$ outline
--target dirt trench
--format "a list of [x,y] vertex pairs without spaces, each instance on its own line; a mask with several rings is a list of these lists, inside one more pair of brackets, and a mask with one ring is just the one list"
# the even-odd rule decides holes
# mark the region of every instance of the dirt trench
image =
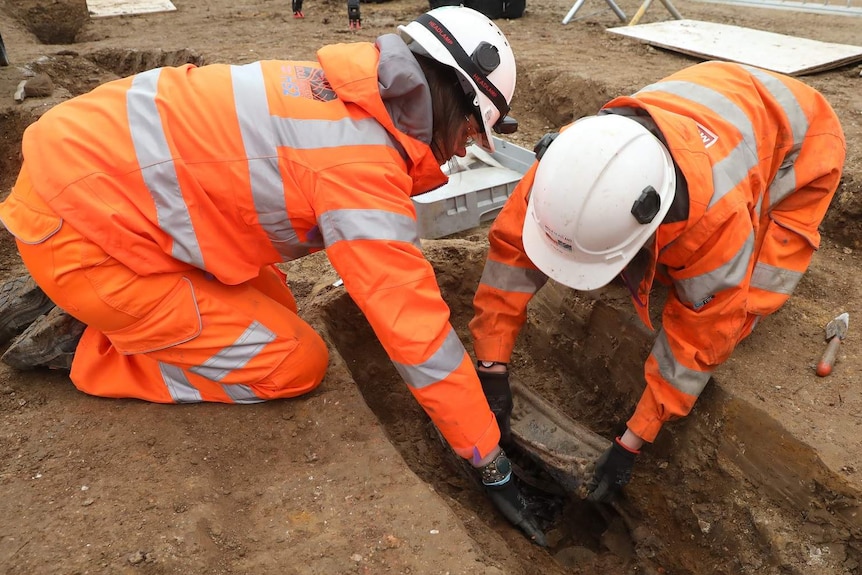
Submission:
[[[858,573],[862,532],[858,492],[825,466],[811,448],[791,436],[769,415],[724,391],[720,381],[713,381],[687,421],[666,431],[640,460],[633,480],[616,509],[599,509],[573,496],[563,496],[525,485],[528,498],[552,544],[541,558],[540,573],[669,573],[699,575]],[[642,367],[652,338],[622,306],[623,294],[609,291],[591,300],[551,283],[536,296],[511,368],[518,380],[554,403],[569,416],[607,438],[619,432],[620,415],[629,412],[641,389]],[[333,295],[324,305],[329,337],[348,366],[365,399],[386,430],[387,435],[416,474],[446,496],[478,542],[493,541],[483,530],[511,531],[478,495],[478,488],[439,441],[428,420],[405,387],[363,317],[347,295]],[[425,252],[434,265],[455,326],[464,341],[469,341],[467,323],[472,316],[472,299],[483,265],[484,249],[475,242],[453,239],[428,242]],[[536,564],[537,554],[509,532],[513,563],[526,572]]]
[[[439,440],[427,418],[406,389],[363,317],[346,294],[333,291],[308,296],[325,317],[328,337],[349,368],[366,401],[411,469],[446,499],[474,540],[516,572],[559,574],[597,572],[618,575],[626,573],[811,574],[860,573],[862,526],[858,510],[859,493],[821,462],[816,452],[787,432],[773,418],[725,390],[719,378],[709,386],[692,417],[663,433],[653,448],[644,453],[619,509],[602,511],[578,499],[527,488],[531,503],[553,543],[548,551],[537,552],[500,518]],[[631,314],[626,296],[610,291],[589,299],[550,284],[536,297],[512,364],[515,378],[554,402],[569,416],[608,438],[620,429],[620,414],[629,413],[642,388],[642,366],[652,339]],[[85,54],[60,54],[32,66],[71,96],[82,93],[107,79],[162,65],[204,62],[202,57],[189,51],[167,52],[108,51]],[[467,328],[487,246],[483,229],[458,238],[426,242],[426,254],[434,265],[455,326],[465,343],[470,340]],[[618,89],[589,79],[543,72],[527,78],[527,83],[543,83],[545,100],[534,103],[550,125],[558,125],[591,111]],[[848,173],[823,229],[852,245],[858,241],[861,181]],[[0,113],[0,157],[3,189],[8,189],[18,168],[21,132],[38,114],[25,107]],[[509,547],[502,549],[491,533],[502,534]]]

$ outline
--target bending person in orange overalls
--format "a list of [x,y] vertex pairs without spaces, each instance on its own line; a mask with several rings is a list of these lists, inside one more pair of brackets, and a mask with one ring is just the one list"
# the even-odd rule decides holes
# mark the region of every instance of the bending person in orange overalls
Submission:
[[799,282],[821,240],[817,229],[839,184],[847,146],[836,114],[821,94],[795,79],[746,66],[718,62],[693,65],[631,95],[612,100],[595,116],[584,118],[543,139],[536,148],[538,160],[520,183],[490,230],[490,251],[474,302],[475,316],[470,324],[484,390],[506,436],[512,404],[507,366],[530,299],[549,277],[576,290],[594,290],[616,280],[627,286],[642,321],[649,327],[648,298],[654,279],[670,286],[661,326],[644,369],[646,387],[625,431],[599,459],[589,486],[591,500],[609,502],[629,480],[637,453],[645,442],[652,442],[665,422],[688,414],[713,373],[763,317],[779,309]]
[[0,218],[16,239],[22,259],[37,284],[60,309],[47,316],[47,330],[72,316],[87,326],[81,338],[54,339],[71,346],[40,358],[34,324],[7,350],[3,361],[25,368],[73,356],[70,377],[78,389],[89,394],[169,403],[202,402],[250,403],[305,394],[321,383],[329,361],[324,341],[297,314],[295,301],[275,263],[290,261],[323,249],[410,389],[452,447],[478,469],[489,495],[503,513],[536,541],[543,544],[498,442],[500,434],[467,352],[452,327],[432,269],[421,250],[411,196],[437,188],[448,180],[440,167],[473,140],[493,151],[492,130],[509,134],[518,124],[507,116],[517,72],[511,47],[498,27],[484,15],[461,6],[435,9],[373,43],[338,44],[320,48],[316,61],[263,61],[240,66],[220,65],[155,69],[109,83],[53,108],[27,129],[23,141],[24,165],[12,194],[0,207]]

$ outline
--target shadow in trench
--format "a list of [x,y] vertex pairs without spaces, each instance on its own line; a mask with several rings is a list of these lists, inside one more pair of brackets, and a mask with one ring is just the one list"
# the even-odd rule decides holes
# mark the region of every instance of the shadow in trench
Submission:
[[[529,500],[548,533],[551,549],[540,551],[506,523],[487,500],[461,460],[451,455],[395,370],[361,313],[345,293],[329,301],[324,309],[328,335],[348,366],[366,401],[384,427],[388,437],[414,472],[446,497],[472,537],[513,573],[666,573],[700,575],[859,573],[862,532],[859,496],[822,464],[809,446],[791,437],[762,410],[728,395],[718,381],[707,386],[691,416],[664,429],[657,442],[643,452],[620,501],[609,512],[556,489],[561,485],[528,458],[513,451],[512,458],[524,472]],[[550,283],[535,296],[509,367],[518,381],[550,402],[556,411],[607,440],[617,434],[643,390],[643,363],[653,338],[634,320],[628,300],[613,292],[590,298]],[[439,239],[425,246],[426,256],[433,264],[441,291],[451,311],[451,323],[469,350],[472,301],[485,259],[481,242]],[[504,539],[509,556],[501,559],[499,540]],[[810,570],[816,559],[819,570]]]
[[[457,456],[443,443],[430,420],[415,400],[389,360],[364,317],[349,297],[344,295],[332,302],[326,310],[327,331],[352,374],[366,402],[383,426],[387,436],[414,472],[452,502],[451,507],[462,519],[466,528],[478,543],[492,545],[494,538],[504,537],[511,552],[511,558],[494,558],[509,563],[514,572],[559,574],[570,573],[570,568],[587,560],[595,562],[603,553],[608,554],[603,538],[609,529],[606,518],[592,505],[569,496],[527,456],[514,451],[510,455],[521,473],[531,477],[532,485],[522,482],[524,493],[542,528],[550,534],[552,546],[545,552],[532,545],[508,524],[484,496],[475,475],[468,469],[469,464]],[[602,559],[607,575],[622,574],[627,559],[611,555]]]

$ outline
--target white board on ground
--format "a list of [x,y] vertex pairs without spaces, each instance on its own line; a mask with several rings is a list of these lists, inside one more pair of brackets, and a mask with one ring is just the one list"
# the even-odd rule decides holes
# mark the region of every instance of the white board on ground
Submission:
[[710,60],[723,60],[746,64],[790,75],[799,75],[819,72],[862,60],[862,47],[824,42],[736,26],[693,20],[684,19],[629,26],[610,28],[608,32],[629,36],[655,46]]
[[177,9],[170,0],[87,0],[88,9],[90,16],[95,18],[113,16],[175,11]]

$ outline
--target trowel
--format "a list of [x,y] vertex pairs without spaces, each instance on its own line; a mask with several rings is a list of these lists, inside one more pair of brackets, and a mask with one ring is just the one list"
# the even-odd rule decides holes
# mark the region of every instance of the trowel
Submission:
[[827,347],[817,365],[816,374],[821,377],[827,376],[831,373],[841,341],[845,338],[849,324],[849,314],[846,312],[839,315],[829,322],[826,327],[826,335]]

